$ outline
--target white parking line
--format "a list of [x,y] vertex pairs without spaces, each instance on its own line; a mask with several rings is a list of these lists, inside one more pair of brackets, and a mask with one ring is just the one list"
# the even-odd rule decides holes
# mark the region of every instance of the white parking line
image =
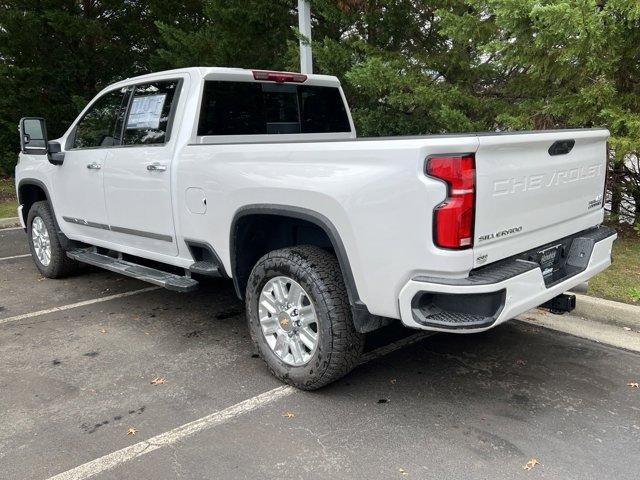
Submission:
[[120,298],[123,298],[135,295],[160,289],[162,287],[154,286],[133,291],[116,294],[65,305],[52,308],[5,318],[0,320],[0,325],[52,313],[104,302]]
[[0,258],[0,261],[6,260],[10,260],[15,259],[29,257],[32,255],[30,254],[25,254],[21,255],[17,255],[13,256],[5,257]]
[[9,228],[0,228],[0,233],[7,231],[21,230],[25,230],[21,227],[11,227]]
[[[127,462],[163,447],[171,445],[187,437],[257,409],[274,401],[299,391],[292,386],[281,386],[194,421],[188,423],[166,432],[111,453],[49,478],[48,480],[83,480],[112,469]],[[374,350],[364,355],[358,364],[362,364],[419,341],[434,333],[417,333],[393,343]]]
[[289,386],[282,386],[266,392],[234,405],[171,430],[99,458],[52,477],[48,480],[72,480],[86,479],[165,446],[171,445],[184,438],[216,425],[223,423],[233,418],[252,411],[276,400],[292,394],[297,390]]

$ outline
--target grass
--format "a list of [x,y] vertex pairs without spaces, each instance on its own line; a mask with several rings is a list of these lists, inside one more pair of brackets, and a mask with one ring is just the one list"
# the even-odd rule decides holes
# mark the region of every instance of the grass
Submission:
[[5,178],[0,178],[0,218],[16,217],[17,202],[15,190],[14,179],[7,177]]
[[608,269],[594,277],[589,282],[588,295],[640,305],[640,236],[633,232],[619,232],[619,237],[613,245],[613,263]]

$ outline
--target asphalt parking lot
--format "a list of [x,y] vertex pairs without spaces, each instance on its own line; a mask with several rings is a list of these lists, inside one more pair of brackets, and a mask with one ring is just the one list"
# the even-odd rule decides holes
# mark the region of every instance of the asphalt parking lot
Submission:
[[[210,281],[193,294],[177,294],[93,268],[67,280],[42,279],[32,264],[22,230],[0,231],[0,477],[4,479],[90,478],[186,479],[239,478],[499,479],[526,478],[583,479],[637,479],[640,471],[640,391],[626,385],[640,376],[640,354],[514,321],[481,335],[436,335],[421,339],[412,332],[392,327],[369,337],[366,361],[341,381],[312,394],[281,386],[269,373],[252,348],[244,322],[243,309],[228,281]],[[532,457],[539,461],[529,472],[522,468]]]

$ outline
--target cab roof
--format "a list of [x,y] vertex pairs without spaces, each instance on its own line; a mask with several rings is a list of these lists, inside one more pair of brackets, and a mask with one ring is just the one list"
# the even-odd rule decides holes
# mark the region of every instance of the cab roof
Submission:
[[[298,76],[303,75],[306,77],[304,81],[297,81],[296,83],[315,85],[334,86],[336,87],[340,85],[339,80],[334,76],[314,74],[302,74],[295,72],[270,71],[259,69],[251,69],[220,67],[189,67],[187,68],[175,69],[151,73],[134,77],[131,77],[113,84],[110,87],[122,86],[134,83],[166,78],[179,74],[187,74],[193,78],[201,80],[256,81],[277,81],[270,78],[256,78],[255,72],[264,72],[274,74],[274,78],[288,75],[288,78],[293,75]],[[291,80],[283,80],[288,83]]]

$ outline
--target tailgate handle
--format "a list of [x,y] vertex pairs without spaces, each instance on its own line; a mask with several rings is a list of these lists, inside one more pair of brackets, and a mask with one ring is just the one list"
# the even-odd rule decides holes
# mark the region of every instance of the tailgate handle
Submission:
[[548,151],[549,155],[553,156],[567,154],[572,150],[575,144],[575,139],[568,139],[566,140],[559,140],[555,142],[549,147]]

